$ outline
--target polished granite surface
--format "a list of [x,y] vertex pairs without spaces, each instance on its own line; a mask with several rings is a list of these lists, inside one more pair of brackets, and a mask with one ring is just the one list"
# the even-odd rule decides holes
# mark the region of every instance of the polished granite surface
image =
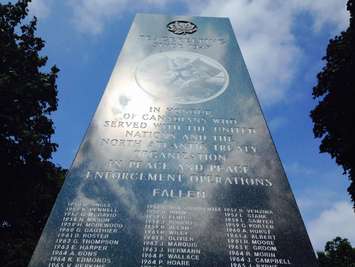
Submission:
[[271,267],[282,266],[308,267],[317,266],[315,256],[294,198],[266,124],[230,23],[227,18],[180,17],[141,14],[136,16],[109,82],[60,193],[29,266],[101,267],[106,266],[140,267],[191,266]]

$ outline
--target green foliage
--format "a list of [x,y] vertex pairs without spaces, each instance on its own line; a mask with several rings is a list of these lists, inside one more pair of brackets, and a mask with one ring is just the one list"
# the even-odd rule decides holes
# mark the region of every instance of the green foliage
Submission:
[[351,243],[346,239],[342,239],[341,237],[337,237],[331,241],[327,241],[325,248],[325,252],[318,252],[318,258],[320,267],[355,267],[355,248],[352,248]]
[[318,75],[318,83],[313,89],[313,97],[319,99],[318,105],[311,111],[311,115],[314,125],[313,131],[316,138],[321,138],[320,152],[328,152],[344,170],[344,174],[348,175],[351,181],[348,191],[355,205],[355,125],[354,123],[355,113],[355,34],[354,7],[353,0],[349,0],[347,6],[351,16],[349,28],[330,41],[327,48],[327,55],[322,59],[326,61],[326,65]]
[[14,4],[0,4],[0,166],[1,170],[0,199],[0,256],[0,266],[26,266],[39,236],[48,216],[56,196],[64,179],[65,171],[50,162],[51,155],[57,149],[57,145],[51,141],[51,136],[54,132],[53,123],[49,116],[57,107],[57,91],[56,80],[59,69],[54,65],[47,73],[42,70],[47,62],[47,57],[43,57],[39,53],[44,46],[44,41],[35,35],[37,21],[35,17],[27,23],[23,22],[28,13],[28,6],[29,0],[21,0]]

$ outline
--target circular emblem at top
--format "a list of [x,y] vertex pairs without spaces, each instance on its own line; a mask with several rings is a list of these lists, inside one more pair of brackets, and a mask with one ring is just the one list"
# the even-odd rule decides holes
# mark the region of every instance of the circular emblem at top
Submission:
[[167,24],[167,27],[169,31],[173,33],[178,35],[182,35],[191,34],[197,31],[197,26],[193,23],[189,21],[177,20],[178,21],[173,21]]

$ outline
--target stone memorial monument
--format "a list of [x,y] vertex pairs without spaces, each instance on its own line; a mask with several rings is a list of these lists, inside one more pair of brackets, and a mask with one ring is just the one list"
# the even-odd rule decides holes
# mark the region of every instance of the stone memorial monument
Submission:
[[269,132],[229,20],[224,18],[169,16],[140,14],[136,16],[104,94],[73,163],[37,246],[29,266],[34,267],[167,267],[172,266],[227,267],[317,267],[317,261],[287,179]]

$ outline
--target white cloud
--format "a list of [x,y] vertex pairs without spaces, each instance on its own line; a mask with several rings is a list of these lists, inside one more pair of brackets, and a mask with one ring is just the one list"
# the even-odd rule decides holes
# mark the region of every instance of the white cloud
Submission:
[[105,26],[111,22],[118,19],[126,12],[136,12],[144,7],[144,9],[155,7],[160,7],[162,8],[167,6],[167,0],[146,0],[134,2],[135,1],[121,0],[67,0],[72,8],[73,10],[73,22],[76,28],[81,32],[90,34],[95,35],[99,34],[103,32]]
[[[327,209],[335,203],[342,202],[349,200],[349,197],[346,192],[346,188],[348,187],[348,179],[343,175],[340,167],[334,167],[332,162],[331,167],[327,167],[326,163],[317,167],[311,162],[293,162],[285,164],[284,165],[286,172],[291,183],[294,185],[297,203],[301,211],[303,217],[310,221],[317,218],[322,211]],[[305,186],[305,182],[308,184]]]
[[348,14],[346,8],[346,1],[340,0],[342,1],[336,0],[324,0],[320,1],[308,0],[298,1],[294,0],[295,7],[310,13],[314,19],[313,29],[316,31],[320,31],[324,26],[329,24],[334,26],[334,31],[337,32],[343,30],[347,27],[348,21]]
[[317,176],[317,174],[319,175],[320,173],[313,169],[308,167],[308,166],[303,165],[298,162],[293,162],[289,164],[284,164],[285,168],[288,171],[286,172],[295,176]]
[[302,190],[299,197],[297,197],[297,203],[301,211],[302,215],[305,219],[312,220],[319,217],[320,213],[324,210],[328,209],[330,207],[335,203],[342,202],[346,197],[345,192],[338,192],[340,191],[335,192],[331,190],[332,189],[327,187],[319,188],[312,187],[308,188]]
[[73,9],[73,22],[76,27],[79,31],[88,33],[93,34],[97,34],[102,32],[105,25],[107,23],[115,17],[120,15],[126,7],[127,1],[125,0],[70,0],[69,4]]
[[268,123],[269,129],[270,127],[271,132],[275,132],[274,133],[286,125],[288,121],[287,118],[279,116],[275,116],[277,117],[273,117]]
[[331,208],[326,210],[322,212],[318,218],[307,223],[308,232],[313,245],[315,250],[324,250],[325,243],[331,240],[338,236],[349,239],[353,246],[355,243],[355,233],[354,229],[355,221],[355,215],[353,210],[351,204],[344,202],[336,202]]
[[29,15],[31,16],[35,16],[42,19],[48,17],[50,14],[50,3],[53,1],[37,0],[32,0],[29,4]]

